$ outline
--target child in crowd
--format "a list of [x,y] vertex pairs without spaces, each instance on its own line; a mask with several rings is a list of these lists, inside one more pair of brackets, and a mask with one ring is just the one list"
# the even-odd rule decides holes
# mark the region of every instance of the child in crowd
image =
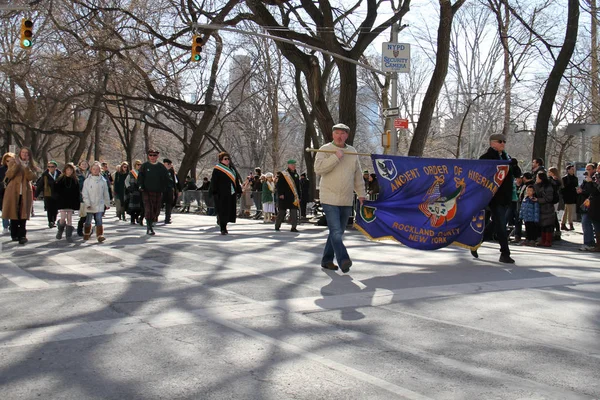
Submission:
[[526,189],[526,195],[522,201],[520,208],[519,220],[520,219],[525,222],[526,235],[526,239],[520,244],[530,246],[535,246],[537,235],[538,237],[538,225],[540,218],[540,208],[535,195],[535,190],[533,185],[528,185]]
[[110,209],[110,200],[107,183],[104,178],[100,175],[101,171],[100,163],[95,162],[91,168],[91,175],[85,181],[83,187],[82,194],[86,212],[86,221],[84,227],[84,240],[89,240],[92,232],[91,222],[93,217],[95,221],[97,241],[102,243],[105,239],[103,232],[102,218],[104,211]]
[[55,190],[57,197],[57,206],[60,213],[60,219],[58,225],[58,231],[56,235],[56,239],[62,239],[63,232],[66,232],[66,237],[67,241],[71,242],[74,229],[72,222],[72,218],[74,210],[79,210],[80,206],[80,193],[78,177],[75,172],[75,168],[73,164],[69,163],[63,167],[63,173],[57,179],[55,186]]
[[275,184],[273,178],[273,174],[269,172],[265,176],[266,178],[262,185],[262,190],[261,194],[262,198],[262,206],[264,219],[263,223],[268,223],[272,222],[272,217],[275,211],[274,198]]

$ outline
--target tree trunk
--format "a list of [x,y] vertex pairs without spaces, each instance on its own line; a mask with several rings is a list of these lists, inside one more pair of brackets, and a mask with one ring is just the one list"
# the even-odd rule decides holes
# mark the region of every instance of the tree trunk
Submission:
[[564,42],[548,79],[541,102],[536,123],[532,158],[546,158],[546,150],[548,134],[548,126],[552,113],[553,107],[562,77],[568,65],[574,51],[578,34],[578,24],[580,12],[579,7],[579,0],[569,0],[567,26]]
[[[338,120],[350,127],[350,132],[347,143],[352,145],[356,132],[357,120],[356,115],[357,111],[356,104],[356,99],[358,87],[357,82],[357,74],[356,65],[348,62],[337,60],[336,64],[337,64],[340,75],[339,115]],[[331,132],[332,125],[329,130]]]
[[408,154],[410,156],[422,156],[424,151],[437,101],[445,80],[447,74],[449,63],[450,40],[453,18],[456,12],[464,2],[464,0],[457,1],[453,7],[450,0],[440,0],[440,20],[437,35],[437,47],[436,62],[433,74],[427,90],[423,100],[419,121],[415,130]]

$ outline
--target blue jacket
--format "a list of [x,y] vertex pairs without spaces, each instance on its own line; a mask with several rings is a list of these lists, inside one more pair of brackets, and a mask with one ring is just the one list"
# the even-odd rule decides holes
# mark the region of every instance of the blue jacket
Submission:
[[520,214],[520,218],[525,222],[536,222],[536,223],[540,221],[540,207],[538,203],[533,201],[528,197],[525,197],[521,205]]

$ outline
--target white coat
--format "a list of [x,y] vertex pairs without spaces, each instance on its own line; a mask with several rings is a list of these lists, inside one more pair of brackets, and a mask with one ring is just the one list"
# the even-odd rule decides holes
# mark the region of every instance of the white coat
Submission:
[[87,213],[93,213],[104,212],[105,208],[110,205],[110,199],[108,189],[108,185],[105,179],[101,176],[97,176],[89,175],[84,182],[82,193],[83,201],[84,201]]

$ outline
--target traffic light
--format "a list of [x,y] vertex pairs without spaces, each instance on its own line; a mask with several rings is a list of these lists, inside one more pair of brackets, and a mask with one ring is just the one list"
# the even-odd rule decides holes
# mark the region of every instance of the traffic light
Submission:
[[20,47],[24,49],[28,49],[32,47],[33,27],[33,21],[27,18],[23,18],[21,23],[20,38]]
[[202,37],[199,35],[193,35],[192,42],[192,47],[191,60],[195,62],[199,61],[202,59],[201,55],[202,47],[204,43]]

